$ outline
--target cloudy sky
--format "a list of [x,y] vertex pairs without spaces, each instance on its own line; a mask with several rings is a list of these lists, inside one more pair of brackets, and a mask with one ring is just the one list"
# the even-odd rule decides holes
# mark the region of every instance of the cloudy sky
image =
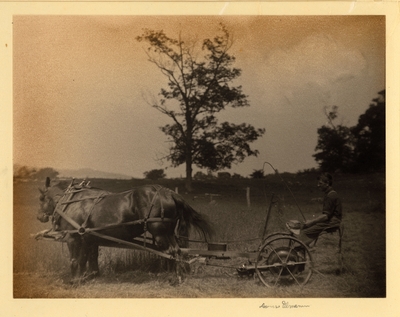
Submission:
[[197,40],[200,45],[204,38],[212,38],[218,30],[218,23],[223,22],[236,40],[230,52],[236,57],[236,65],[243,73],[234,84],[241,85],[250,102],[250,108],[229,110],[221,113],[220,120],[238,123],[245,122],[266,130],[266,134],[251,146],[260,152],[258,157],[247,158],[242,164],[233,167],[232,172],[247,176],[268,161],[280,171],[294,172],[317,166],[312,156],[317,142],[317,129],[325,123],[324,106],[339,106],[338,122],[351,127],[356,124],[359,116],[367,109],[370,103],[385,86],[385,16],[115,16],[56,16],[16,15],[13,19],[13,99],[14,163],[37,167],[72,168],[91,168],[102,171],[119,173],[135,177],[143,177],[143,172],[153,169],[165,168],[168,177],[184,176],[184,166],[174,169],[166,162],[160,163],[157,159],[167,153],[168,143],[159,127],[168,123],[168,119],[147,103],[167,82],[156,66],[147,61],[144,44],[135,40],[146,28],[163,31],[172,38],[180,35],[187,41]]

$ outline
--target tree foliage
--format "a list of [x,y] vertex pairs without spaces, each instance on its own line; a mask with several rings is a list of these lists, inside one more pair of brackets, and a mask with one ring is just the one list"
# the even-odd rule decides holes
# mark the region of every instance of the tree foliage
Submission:
[[336,170],[340,170],[346,173],[352,164],[352,143],[351,139],[352,137],[350,129],[344,126],[340,125],[335,128],[324,126],[318,129],[318,136],[319,134],[318,143],[315,149],[321,151],[313,155],[316,160],[319,164],[321,170],[329,172],[335,172]]
[[325,113],[330,124],[325,125],[318,129],[318,142],[315,150],[320,152],[315,153],[313,156],[318,163],[321,170],[331,172],[339,170],[343,172],[380,172],[385,170],[385,90],[379,92],[379,97],[374,99],[364,114],[360,115],[357,125],[351,128],[341,125],[335,125],[334,122],[338,115],[338,107],[334,106],[329,109],[325,107]]
[[354,144],[354,160],[356,163],[353,169],[357,172],[362,171],[385,171],[386,151],[386,142],[385,119],[386,115],[385,106],[385,91],[381,91],[378,98],[373,99],[373,100],[366,112],[359,117],[358,124],[351,129],[354,136],[356,136]]
[[175,167],[186,163],[186,189],[191,190],[192,164],[213,171],[231,167],[232,164],[240,163],[248,156],[256,156],[259,151],[251,149],[249,145],[265,133],[265,129],[257,129],[247,123],[235,124],[227,122],[219,123],[217,114],[228,107],[236,108],[249,106],[247,97],[242,91],[242,87],[233,85],[233,81],[241,75],[241,70],[234,67],[235,57],[228,53],[233,43],[231,36],[225,26],[221,25],[220,32],[212,39],[205,39],[201,46],[201,54],[196,49],[196,43],[186,43],[181,38],[175,39],[169,37],[162,31],[146,30],[136,40],[145,42],[148,46],[146,51],[150,62],[156,65],[161,72],[167,79],[168,87],[162,88],[159,94],[160,99],[152,104],[153,107],[170,118],[172,122],[160,128],[168,136],[171,145],[168,154],[165,158]]
[[45,179],[46,177],[55,178],[59,175],[59,172],[52,168],[48,167],[39,169],[32,167],[15,165],[13,174],[14,178],[19,179]]
[[258,170],[253,170],[253,171],[250,175],[251,178],[256,179],[260,179],[265,178],[264,171],[265,170],[262,169]]
[[146,172],[144,172],[144,175],[146,179],[155,180],[162,179],[166,177],[166,174],[165,174],[163,169],[154,169]]

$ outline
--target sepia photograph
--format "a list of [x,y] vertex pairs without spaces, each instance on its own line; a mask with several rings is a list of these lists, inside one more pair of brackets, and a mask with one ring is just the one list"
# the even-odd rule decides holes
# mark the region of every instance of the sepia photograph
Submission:
[[393,227],[393,200],[389,194],[393,176],[391,148],[397,156],[398,144],[389,140],[398,104],[391,103],[392,79],[393,19],[382,11],[374,14],[330,13],[318,14],[256,13],[247,10],[225,13],[226,4],[208,14],[193,7],[190,14],[124,12],[107,14],[107,6],[97,14],[91,14],[89,5],[83,12],[51,10],[45,14],[20,12],[12,15],[11,43],[6,46],[12,56],[11,107],[12,150],[11,249],[11,295],[14,300],[101,299],[172,300],[167,307],[182,299],[191,300],[197,305],[209,300],[251,300],[253,309],[260,314],[293,311],[300,315],[324,304],[313,304],[315,299],[336,300],[350,299],[383,300],[391,297],[387,287],[392,284],[388,241],[393,241],[389,227]]

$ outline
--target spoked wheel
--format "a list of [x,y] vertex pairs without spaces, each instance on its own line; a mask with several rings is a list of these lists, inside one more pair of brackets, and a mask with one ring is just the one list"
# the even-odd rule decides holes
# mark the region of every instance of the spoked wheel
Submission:
[[262,283],[268,287],[273,287],[278,285],[293,285],[302,286],[306,284],[310,278],[312,274],[313,265],[312,256],[308,248],[299,240],[291,236],[284,234],[286,235],[275,235],[266,240],[266,241],[259,251],[257,256],[257,260],[255,264],[255,270]]

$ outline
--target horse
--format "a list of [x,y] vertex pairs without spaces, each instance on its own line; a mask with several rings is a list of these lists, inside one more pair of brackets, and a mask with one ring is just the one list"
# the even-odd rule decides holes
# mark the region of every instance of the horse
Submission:
[[72,280],[80,279],[84,276],[95,276],[99,274],[98,257],[98,246],[109,246],[122,241],[132,242],[134,238],[140,237],[146,232],[150,233],[157,249],[161,252],[168,254],[177,261],[175,268],[179,283],[183,282],[179,263],[181,256],[181,251],[176,238],[179,232],[193,230],[200,232],[206,241],[213,235],[214,231],[206,216],[194,210],[180,195],[169,189],[158,185],[147,185],[136,187],[120,193],[115,193],[88,186],[83,182],[79,185],[71,184],[67,186],[61,182],[51,185],[51,180],[47,176],[44,188],[40,189],[40,207],[36,218],[42,222],[48,222],[52,217],[53,231],[62,235],[62,241],[67,243],[70,255],[70,265]]

